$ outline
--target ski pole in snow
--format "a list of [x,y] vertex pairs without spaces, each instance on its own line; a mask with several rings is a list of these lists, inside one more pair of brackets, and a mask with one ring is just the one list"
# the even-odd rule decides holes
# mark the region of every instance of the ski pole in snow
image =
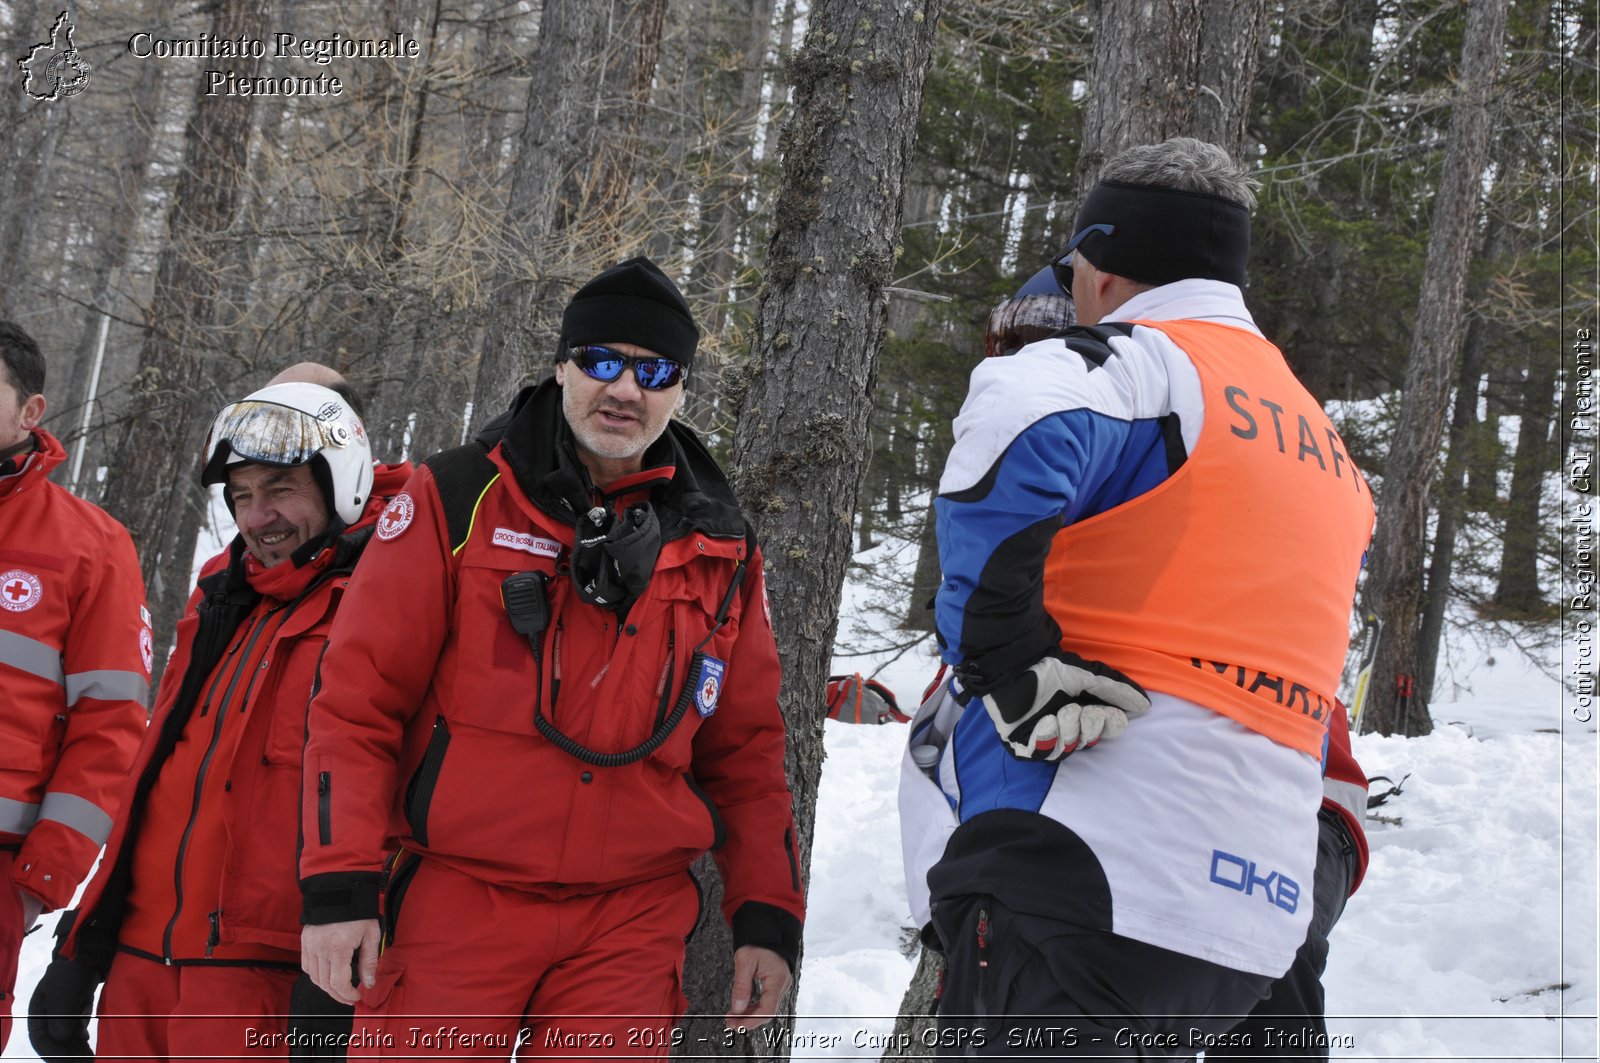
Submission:
[[1409,737],[1409,720],[1414,689],[1414,678],[1409,675],[1402,673],[1397,675],[1397,715],[1401,717],[1402,731],[1403,736]]
[[1357,735],[1361,734],[1362,715],[1368,696],[1370,681],[1383,623],[1375,614],[1370,613],[1366,616],[1361,636],[1359,660],[1360,664],[1350,705],[1351,733]]

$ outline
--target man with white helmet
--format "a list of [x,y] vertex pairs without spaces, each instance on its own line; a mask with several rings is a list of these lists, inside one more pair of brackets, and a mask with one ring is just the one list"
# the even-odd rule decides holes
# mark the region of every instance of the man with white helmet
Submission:
[[103,981],[97,1051],[100,1058],[285,1056],[290,992],[299,971],[298,816],[305,717],[335,609],[381,511],[410,473],[409,465],[374,467],[364,426],[345,398],[327,387],[295,381],[268,386],[221,410],[202,452],[202,483],[221,484],[239,532],[226,551],[206,564],[177,631],[177,643],[103,859],[78,911],[63,918],[62,943],[31,1002],[30,1037],[44,1059],[86,1054],[89,1008],[96,984]]

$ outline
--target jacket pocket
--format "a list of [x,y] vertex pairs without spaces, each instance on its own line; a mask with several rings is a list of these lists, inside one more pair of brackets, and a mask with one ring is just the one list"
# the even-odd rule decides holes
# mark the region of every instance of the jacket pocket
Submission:
[[264,689],[254,704],[269,711],[264,752],[271,765],[300,769],[307,737],[307,716],[310,704],[319,689],[321,663],[328,645],[324,639],[317,637],[275,647],[270,676],[276,685],[271,692]]
[[451,736],[447,722],[443,716],[438,716],[435,722],[431,736],[423,757],[407,788],[405,804],[406,816],[414,837],[421,846],[428,846],[427,820],[432,798]]
[[[477,559],[463,563],[452,624],[456,631],[449,669],[444,675],[442,689],[449,689],[447,710],[451,723],[527,737],[534,734],[534,708],[539,686],[544,686],[545,715],[553,716],[549,686],[557,670],[553,631],[560,616],[569,579],[555,577],[551,560],[500,550],[510,558]],[[506,611],[502,587],[507,578],[529,571],[550,576],[545,585],[549,621],[538,637],[543,659],[537,662],[528,638],[516,631]]]
[[360,989],[361,1003],[370,1010],[379,1010],[388,1002],[402,980],[406,966],[403,961],[397,961],[387,954],[379,958],[373,987]]
[[704,805],[711,820],[713,831],[712,849],[719,849],[726,840],[725,827],[716,806],[709,797],[699,786],[691,774],[686,772],[681,775],[685,783],[693,795]]

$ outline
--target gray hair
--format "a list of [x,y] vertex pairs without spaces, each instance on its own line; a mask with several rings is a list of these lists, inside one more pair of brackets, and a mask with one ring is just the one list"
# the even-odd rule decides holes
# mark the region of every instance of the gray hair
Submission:
[[1219,146],[1190,137],[1174,137],[1159,144],[1137,146],[1123,151],[1106,163],[1099,175],[1100,179],[1122,183],[1206,193],[1230,200],[1250,209],[1256,206],[1255,191],[1261,184]]

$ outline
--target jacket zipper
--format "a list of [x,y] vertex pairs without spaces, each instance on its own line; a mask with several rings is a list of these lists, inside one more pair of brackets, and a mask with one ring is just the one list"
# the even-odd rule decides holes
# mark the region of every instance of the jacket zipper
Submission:
[[669,632],[665,663],[658,687],[658,709],[653,728],[659,728],[670,711],[674,690],[672,683],[675,670],[675,630]]
[[433,794],[450,739],[448,724],[443,716],[437,716],[431,736],[408,792],[405,809],[407,821],[411,827],[413,836],[421,847],[429,846],[427,820]]
[[549,717],[553,722],[556,717],[556,708],[561,682],[561,655],[563,628],[563,620],[558,616],[552,638],[552,660],[551,697],[549,711]]
[[214,910],[208,914],[210,929],[206,945],[205,956],[207,960],[211,958],[215,947],[220,941],[220,910]]
[[321,771],[318,777],[317,791],[318,795],[318,821],[319,843],[324,846],[332,845],[331,832],[331,771]]
[[[274,615],[283,610],[281,606],[269,610],[259,619],[243,642],[244,651],[234,665],[234,669],[222,698],[210,742],[203,756],[195,781],[194,797],[188,820],[181,836],[174,867],[175,906],[173,914],[163,933],[163,962],[170,966],[173,962],[173,937],[183,909],[183,870],[188,846],[198,817],[200,797],[211,762],[219,745],[226,714],[220,708],[228,704],[243,674],[244,665],[250,662],[253,649]],[[244,697],[247,704],[257,676],[252,674],[246,686]],[[215,682],[210,693],[215,694]],[[259,673],[258,669],[251,669],[252,673]]]
[[801,878],[798,866],[793,828],[786,828],[784,835],[784,848],[789,864],[793,889],[798,893],[801,889]]
[[986,908],[979,908],[976,931],[977,953],[977,967],[973,1008],[975,1017],[987,1017],[988,1011],[986,1001],[986,985],[989,962],[989,938],[990,930],[989,913]]

